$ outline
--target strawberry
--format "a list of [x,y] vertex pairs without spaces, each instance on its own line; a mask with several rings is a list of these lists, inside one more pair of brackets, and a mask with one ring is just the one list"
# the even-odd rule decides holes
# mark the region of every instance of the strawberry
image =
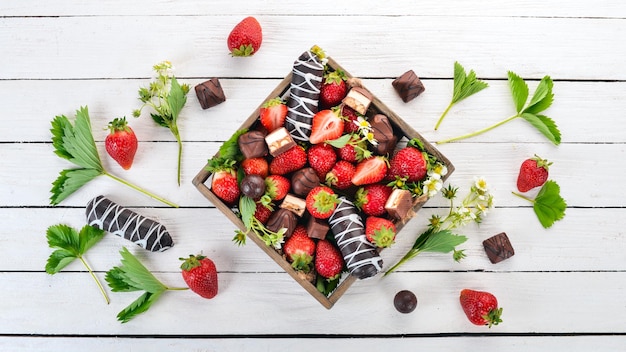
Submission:
[[358,131],[359,126],[355,123],[360,115],[356,111],[350,107],[346,105],[341,105],[341,114],[345,120],[344,127],[344,133],[354,133]]
[[321,180],[325,179],[326,175],[332,168],[335,164],[337,157],[335,150],[332,146],[324,143],[320,144],[316,144],[310,147],[307,152],[309,165],[315,170],[318,176]]
[[337,139],[343,134],[344,124],[344,120],[339,117],[338,110],[321,110],[313,116],[310,139],[310,144],[317,144],[325,141]]
[[319,99],[320,109],[327,109],[339,105],[347,93],[346,77],[344,72],[338,68],[336,71],[330,72],[325,74],[322,86],[321,86]]
[[269,165],[266,159],[261,157],[253,158],[245,159],[241,162],[241,166],[243,171],[245,175],[258,175],[265,178],[269,173]]
[[487,292],[468,289],[463,289],[460,293],[460,304],[469,320],[476,325],[487,325],[490,327],[493,325],[497,325],[502,322],[501,318],[502,308],[498,308],[498,303],[496,297],[492,294]]
[[259,23],[255,18],[250,16],[245,18],[233,28],[228,37],[227,44],[232,56],[250,56],[255,54],[260,48],[262,41],[262,29]]
[[291,184],[290,180],[285,177],[281,175],[270,175],[265,178],[266,190],[265,194],[268,196],[271,201],[275,201],[282,200],[287,194],[291,188]]
[[270,132],[271,132],[283,126],[288,111],[287,107],[284,103],[279,96],[264,103],[260,109],[260,121],[263,126]]
[[325,186],[317,186],[310,191],[305,200],[306,208],[313,217],[321,219],[325,219],[330,217],[335,209],[339,201],[337,196],[332,189]]
[[344,160],[338,161],[326,175],[325,179],[326,183],[329,187],[336,187],[337,189],[344,190],[352,186],[352,182],[351,180],[356,170],[355,166],[351,163]]
[[315,253],[316,243],[308,235],[306,229],[303,225],[297,225],[292,234],[286,241],[283,247],[283,250],[287,259],[291,264],[293,268],[300,271],[309,272],[311,268],[311,264],[313,261],[313,257]]
[[283,175],[303,168],[307,161],[307,155],[303,148],[297,145],[290,149],[280,154],[276,157],[270,162],[270,174],[274,174]]
[[358,189],[355,196],[355,205],[364,212],[367,216],[381,216],[386,213],[385,206],[387,200],[394,189],[383,184],[368,184]]
[[340,159],[353,163],[359,162],[366,158],[366,153],[371,156],[371,153],[366,148],[365,142],[358,140],[360,139],[357,135],[353,135],[348,143],[337,150]]
[[226,204],[231,205],[235,204],[241,195],[235,171],[231,169],[224,169],[213,174],[211,189],[216,196],[223,200]]
[[389,163],[389,169],[387,177],[388,179],[392,180],[398,177],[402,178],[407,177],[406,182],[416,182],[421,180],[426,176],[427,170],[427,162],[423,152],[416,148],[411,146],[406,146],[394,154]]
[[396,234],[396,229],[394,224],[389,220],[384,218],[373,216],[369,216],[366,220],[365,228],[365,232],[367,240],[378,247],[382,248],[386,248],[391,246],[394,242]]
[[387,172],[388,167],[386,158],[379,156],[371,157],[362,161],[356,166],[356,170],[355,174],[352,179],[352,183],[358,186],[367,184],[376,183],[382,180],[385,176]]
[[202,255],[190,255],[190,258],[179,258],[184,261],[181,266],[183,279],[192,291],[205,298],[210,299],[216,296],[218,292],[218,281],[216,268],[214,262],[210,259]]
[[107,152],[123,169],[127,170],[131,167],[137,150],[138,142],[135,133],[127,124],[125,117],[121,118],[116,118],[107,125],[110,132],[106,137],[105,142],[105,147]]
[[273,213],[271,205],[267,205],[260,203],[262,202],[257,202],[256,204],[256,208],[255,212],[253,216],[263,224],[266,224],[269,219]]
[[526,192],[533,188],[542,186],[547,181],[549,174],[549,167],[552,163],[535,155],[535,157],[524,160],[521,165],[517,181],[517,187],[520,192]]
[[319,240],[317,244],[315,255],[315,269],[319,275],[327,279],[332,280],[338,277],[343,270],[344,264],[344,260],[342,255],[338,248],[337,248],[327,240]]

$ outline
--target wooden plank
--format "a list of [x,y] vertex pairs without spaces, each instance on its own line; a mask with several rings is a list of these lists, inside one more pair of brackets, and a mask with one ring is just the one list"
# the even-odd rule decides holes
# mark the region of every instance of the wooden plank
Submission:
[[[117,323],[115,315],[139,296],[137,292],[111,294],[111,305],[106,305],[87,273],[63,273],[52,276],[38,272],[0,273],[3,286],[12,288],[0,291],[3,315],[0,325],[3,334],[140,335],[228,335],[236,332],[248,335],[297,334],[347,334],[361,336],[375,334],[445,334],[468,333],[484,334],[553,333],[615,333],[624,334],[626,323],[626,272],[516,273],[449,273],[399,273],[384,279],[376,278],[356,282],[331,310],[327,310],[302,290],[287,274],[257,273],[244,274],[220,273],[220,292],[213,300],[205,300],[188,291],[167,292],[144,314],[125,324]],[[483,326],[475,326],[468,322],[458,302],[459,291],[467,287],[491,291],[504,309],[502,325],[489,329]],[[403,289],[413,290],[418,297],[419,305],[413,313],[405,315],[394,310],[392,301],[395,293]],[[184,284],[180,275],[172,273],[155,273],[166,285],[179,286]],[[611,319],[597,312],[611,312]],[[202,324],[185,324],[190,321],[202,321]]]
[[[265,41],[260,52],[251,58],[233,58],[228,55],[225,42],[231,28],[242,16],[174,16],[165,21],[156,21],[150,16],[131,16],[28,18],[5,17],[0,19],[0,28],[20,28],[20,31],[0,30],[0,42],[4,43],[5,55],[0,56],[1,79],[135,78],[151,76],[152,65],[165,59],[173,61],[179,77],[202,77],[207,75],[223,77],[284,77],[285,70],[302,51],[315,44],[319,45],[357,77],[395,77],[400,74],[395,67],[416,66],[425,78],[450,78],[452,64],[456,60],[477,71],[480,77],[504,78],[508,69],[519,68],[517,74],[540,79],[546,72],[558,79],[623,80],[626,76],[619,68],[619,63],[613,58],[626,56],[622,19],[570,18],[430,16],[421,18],[389,16],[346,16],[337,21],[327,16],[258,16],[264,24]],[[415,33],[415,38],[408,40],[413,45],[388,45],[392,38],[406,38],[407,33]],[[520,55],[518,43],[522,40],[530,40],[537,45],[534,51],[529,48]],[[146,38],[146,29],[158,34],[158,46]],[[344,38],[368,38],[368,41],[353,41],[348,51]],[[318,26],[326,21],[332,21],[334,26]],[[386,64],[372,66],[371,62],[382,62]]]

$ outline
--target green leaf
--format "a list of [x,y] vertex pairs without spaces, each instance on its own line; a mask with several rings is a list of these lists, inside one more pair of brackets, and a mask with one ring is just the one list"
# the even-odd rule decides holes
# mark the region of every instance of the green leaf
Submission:
[[459,62],[455,62],[454,65],[454,78],[453,97],[452,101],[454,102],[458,101],[458,97],[460,96],[466,77],[466,73],[464,68],[463,67]]
[[152,118],[159,126],[167,128],[170,128],[170,126],[167,118],[158,114],[151,113],[150,115]]
[[529,113],[524,113],[520,116],[530,123],[553,143],[553,144],[558,145],[561,143],[561,135],[560,131],[553,120],[547,116],[541,115],[536,115]]
[[241,135],[246,133],[249,130],[244,128],[235,132],[231,137],[220,146],[219,151],[219,156],[224,159],[239,160],[239,156],[242,155],[238,145],[238,139]]
[[455,62],[454,85],[454,92],[452,102],[453,104],[458,102],[488,87],[487,83],[476,78],[476,73],[472,70],[470,70],[469,74],[465,75],[465,71],[463,67],[457,62]]
[[168,288],[160,282],[126,247],[123,247],[120,253],[122,257],[120,269],[124,272],[125,276],[124,278],[127,284],[152,293],[163,291]]
[[52,144],[55,150],[55,154],[64,159],[69,160],[73,157],[65,148],[63,141],[63,136],[67,133],[73,133],[73,128],[68,118],[64,115],[60,115],[55,117],[51,122]]
[[147,311],[152,304],[159,298],[162,292],[146,292],[117,314],[117,317],[120,322],[125,323],[129,321],[136,316]]
[[440,230],[442,231],[435,232],[431,234],[422,246],[421,251],[430,252],[448,253],[454,250],[457,245],[464,243],[467,239],[467,237],[459,235],[452,234],[450,230]]
[[329,140],[325,142],[325,143],[330,145],[336,148],[341,148],[348,144],[348,142],[352,139],[352,135],[350,134],[345,134],[340,137],[334,140]]
[[69,160],[73,163],[84,168],[89,168],[99,170],[104,170],[100,160],[95,142],[93,138],[90,119],[87,107],[81,107],[76,113],[76,120],[72,131],[71,126],[65,126],[63,141],[63,146],[66,152],[73,157]]
[[129,292],[142,290],[142,289],[132,285],[127,282],[126,275],[124,271],[119,267],[115,267],[106,272],[105,279],[113,292]]
[[533,208],[540,222],[544,228],[550,228],[556,221],[560,220],[564,217],[567,204],[560,194],[560,186],[554,181],[548,180],[542,187],[534,201]]
[[52,195],[50,196],[51,204],[56,205],[62,201],[91,180],[103,174],[103,171],[94,169],[87,169],[83,168],[81,169],[68,169],[62,170],[56,180],[52,184],[53,186],[51,190]]
[[54,274],[59,272],[65,267],[75,260],[77,258],[76,254],[70,251],[63,249],[58,249],[53,252],[48,259],[46,264],[45,269],[48,274]]
[[241,196],[239,202],[239,207],[242,219],[242,221],[247,229],[251,229],[253,224],[252,224],[254,216],[256,209],[256,205],[255,201],[251,198],[246,196]]
[[80,254],[79,245],[80,241],[78,232],[73,228],[67,225],[59,224],[48,227],[46,234],[46,236],[49,247],[53,248],[64,249],[71,252],[76,256]]
[[186,96],[181,86],[175,77],[171,77],[171,84],[170,93],[167,99],[168,105],[169,103],[173,123],[176,123],[176,121],[180,112],[184,106],[186,102]]
[[520,113],[522,110],[528,98],[529,91],[528,86],[522,78],[510,70],[508,73],[508,78],[509,84],[511,91],[516,107],[516,112]]
[[85,225],[80,231],[78,235],[79,241],[79,249],[80,253],[84,253],[89,250],[89,249],[103,238],[105,234],[104,230],[98,228],[90,225]]
[[553,95],[552,90],[553,86],[553,82],[549,76],[544,76],[538,85],[532,98],[530,102],[524,111],[533,114],[537,114],[545,110],[550,107],[553,101]]

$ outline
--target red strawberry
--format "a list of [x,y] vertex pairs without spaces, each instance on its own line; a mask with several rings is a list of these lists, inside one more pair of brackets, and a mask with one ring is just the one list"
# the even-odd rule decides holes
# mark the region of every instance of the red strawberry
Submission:
[[338,70],[325,74],[323,83],[321,87],[319,99],[320,109],[327,109],[339,105],[347,93],[346,78],[345,74],[342,70]]
[[463,289],[460,293],[460,304],[469,320],[476,325],[487,325],[490,327],[493,325],[497,325],[502,322],[501,318],[502,308],[498,308],[498,303],[496,297],[492,294],[487,292],[468,289]]
[[216,296],[218,292],[218,281],[216,268],[214,262],[208,258],[202,255],[190,255],[190,258],[179,258],[184,261],[181,266],[183,279],[191,290],[201,296],[210,299]]
[[365,230],[366,238],[373,244],[381,248],[386,248],[391,246],[394,242],[396,234],[396,229],[394,224],[390,220],[383,218],[374,216],[370,216],[366,218]]
[[290,149],[280,154],[276,157],[270,162],[270,174],[276,174],[283,175],[303,168],[307,161],[307,155],[303,148],[297,145]]
[[293,268],[300,271],[309,272],[311,268],[311,264],[315,253],[316,244],[308,235],[306,229],[303,225],[297,225],[292,234],[286,241],[283,247],[284,252],[288,261],[291,263]]
[[389,163],[388,179],[392,180],[398,177],[402,178],[407,177],[406,182],[416,182],[421,180],[426,176],[427,170],[427,162],[423,152],[412,146],[407,146],[394,154]]
[[107,152],[123,169],[128,170],[132,165],[137,148],[138,142],[135,133],[127,124],[125,117],[121,118],[116,118],[109,123],[108,127],[110,131],[105,140],[105,147]]
[[331,243],[327,240],[320,240],[317,244],[315,256],[315,269],[319,275],[330,280],[334,279],[340,275],[344,266],[344,260],[340,251]]
[[335,209],[339,201],[337,196],[332,189],[325,186],[319,186],[312,189],[306,197],[306,208],[313,217],[321,219],[325,219],[330,217]]
[[252,158],[246,159],[241,162],[241,166],[243,171],[246,175],[258,175],[265,178],[269,173],[269,165],[266,159],[261,157],[256,158]]
[[517,181],[517,187],[520,192],[526,192],[533,188],[542,186],[547,181],[549,174],[549,167],[552,163],[536,155],[532,158],[526,159],[521,165]]
[[358,189],[356,194],[355,205],[364,212],[367,216],[381,216],[386,213],[385,206],[387,200],[394,189],[383,184],[369,184]]
[[266,190],[265,194],[269,197],[271,201],[283,200],[289,191],[291,187],[290,180],[285,177],[281,175],[270,175],[265,178]]
[[263,126],[270,132],[271,132],[283,126],[287,113],[287,107],[281,99],[278,97],[265,102],[260,109],[260,121]]
[[344,133],[354,133],[358,131],[359,126],[355,123],[360,115],[356,111],[350,107],[346,105],[342,105],[341,110],[341,115],[345,118],[344,129]]
[[263,224],[266,224],[269,219],[273,213],[272,208],[271,210],[271,205],[267,205],[260,203],[262,202],[257,202],[259,203],[256,203],[256,208],[255,212],[253,216]]
[[361,161],[366,158],[366,153],[371,156],[371,152],[367,150],[364,142],[359,141],[359,136],[353,135],[349,143],[344,146],[339,148],[337,152],[340,158],[349,162],[354,163]]
[[307,152],[309,165],[315,170],[318,176],[321,180],[325,179],[326,175],[332,168],[336,164],[337,156],[335,150],[332,146],[324,143],[320,144],[316,144],[310,147]]
[[380,181],[385,177],[388,168],[387,161],[384,157],[380,156],[371,157],[362,161],[356,166],[356,170],[355,174],[352,179],[352,183],[358,186],[367,184],[376,183]]
[[310,140],[310,144],[317,144],[325,141],[337,139],[343,134],[344,122],[339,116],[337,110],[321,110],[313,116]]
[[344,160],[338,161],[326,175],[325,181],[328,186],[335,187],[340,190],[344,190],[352,186],[352,178],[354,175],[356,169],[353,164]]
[[222,170],[213,174],[213,177],[211,185],[211,189],[216,196],[223,200],[226,204],[231,205],[235,204],[239,198],[240,194],[240,190],[238,184],[236,174],[234,170]]
[[227,44],[232,56],[250,56],[255,54],[260,48],[262,41],[262,29],[258,21],[253,17],[246,17],[233,28],[228,37]]

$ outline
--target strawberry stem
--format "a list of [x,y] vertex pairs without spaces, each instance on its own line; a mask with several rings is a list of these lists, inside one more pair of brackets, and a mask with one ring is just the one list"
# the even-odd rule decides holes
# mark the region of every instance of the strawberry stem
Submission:
[[443,140],[441,141],[437,141],[436,144],[442,144],[446,143],[460,140],[472,137],[489,131],[504,124],[513,120],[521,116],[517,114],[515,115],[510,117],[490,126],[477,131],[460,136]]
[[178,205],[167,200],[148,191],[125,180],[107,172],[108,171],[104,171],[103,174],[123,184],[149,196],[150,197],[163,203],[175,208],[176,208],[180,207]]
[[177,141],[178,147],[177,168],[177,179],[179,187],[181,183],[181,167],[182,151],[183,145],[182,147],[182,142],[180,136],[180,134],[176,125],[174,125],[171,129],[174,134]]
[[521,194],[515,192],[511,192],[512,194],[517,196],[518,197],[526,200],[532,203],[535,203],[535,200],[531,198],[525,196]]
[[434,128],[434,130],[437,130],[442,122],[444,118],[447,114],[453,105],[453,102],[450,102],[450,103],[444,111],[437,122]]
[[110,304],[110,300],[105,291],[103,287],[91,268],[87,263],[82,256],[78,256],[78,258],[82,263],[88,271],[96,283],[107,304]]

